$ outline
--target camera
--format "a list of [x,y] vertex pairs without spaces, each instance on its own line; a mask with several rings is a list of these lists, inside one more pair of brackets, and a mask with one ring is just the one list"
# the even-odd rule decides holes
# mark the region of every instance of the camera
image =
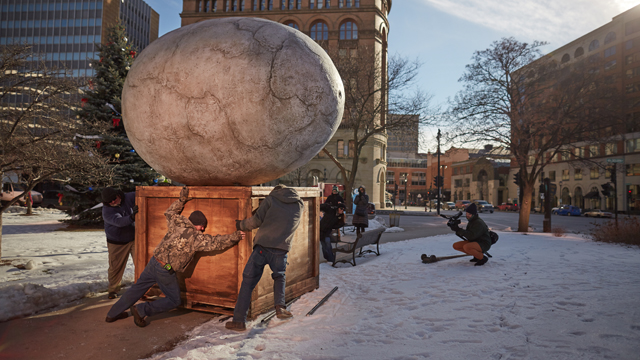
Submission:
[[442,214],[440,216],[446,219],[448,219],[447,226],[451,228],[452,230],[456,230],[461,222],[460,217],[464,214],[460,211],[455,215],[451,216],[447,216]]

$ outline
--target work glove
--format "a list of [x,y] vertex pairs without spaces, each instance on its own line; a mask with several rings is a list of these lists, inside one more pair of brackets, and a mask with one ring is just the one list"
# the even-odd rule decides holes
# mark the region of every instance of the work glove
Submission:
[[188,200],[189,188],[188,190],[187,186],[184,186],[181,191],[179,200],[183,202],[187,202]]
[[235,220],[236,227],[237,231],[242,231],[240,227],[240,224],[241,220]]
[[130,215],[130,219],[133,221],[135,221],[135,215],[138,213],[139,209],[138,205],[134,205],[134,207],[132,209],[132,214]]

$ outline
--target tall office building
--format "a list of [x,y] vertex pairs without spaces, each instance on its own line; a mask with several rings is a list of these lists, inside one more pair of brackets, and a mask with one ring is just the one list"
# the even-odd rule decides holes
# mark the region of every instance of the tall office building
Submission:
[[[392,0],[183,0],[182,25],[184,26],[208,19],[245,16],[272,20],[297,29],[312,38],[332,56],[354,57],[368,49],[378,56],[376,63],[383,67],[380,72],[383,77],[382,82],[386,77],[387,55],[387,40],[389,29],[388,14],[391,8]],[[386,150],[387,138],[386,134],[376,134],[368,140],[361,153],[354,186],[365,185],[371,201],[378,206],[384,206],[386,176]],[[305,174],[306,184],[310,186],[314,178],[320,181],[343,183],[341,173],[333,161],[322,152],[306,165]],[[326,147],[347,169],[351,169],[354,153],[353,130],[343,123]],[[376,121],[385,122],[384,110]]]
[[25,43],[32,44],[34,53],[45,59],[48,66],[58,66],[65,67],[70,75],[75,77],[94,76],[94,71],[89,65],[91,60],[97,58],[97,45],[105,41],[108,28],[119,20],[124,24],[130,39],[137,49],[141,50],[158,37],[159,15],[151,7],[141,0],[0,0],[0,46]]

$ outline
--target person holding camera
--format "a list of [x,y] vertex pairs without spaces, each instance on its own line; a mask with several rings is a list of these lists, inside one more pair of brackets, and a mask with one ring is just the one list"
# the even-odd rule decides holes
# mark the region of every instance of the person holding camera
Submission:
[[468,222],[465,230],[459,227],[460,220],[447,222],[447,224],[456,234],[466,240],[455,242],[452,247],[458,251],[474,256],[471,262],[475,262],[475,266],[482,266],[488,261],[488,257],[483,254],[490,249],[492,243],[488,227],[484,221],[478,217],[477,207],[475,203],[470,203],[465,210]]
[[338,203],[336,206],[326,203],[320,205],[320,209],[324,214],[320,222],[320,240],[322,248],[323,256],[327,261],[333,263],[335,259],[335,255],[332,250],[331,245],[331,234],[334,229],[338,229],[344,225],[344,211],[347,207],[342,203]]
[[339,193],[339,191],[338,186],[333,185],[332,190],[332,194],[328,196],[324,204],[328,204],[333,206],[337,206],[340,204],[344,204],[345,201]]
[[[197,251],[208,251],[225,250],[232,247],[245,238],[245,234],[240,230],[228,235],[212,235],[204,234],[207,223],[207,218],[200,210],[193,211],[188,218],[181,215],[188,198],[189,191],[186,186],[181,189],[179,198],[164,212],[168,225],[168,231],[160,243],[155,249],[153,255],[138,279],[110,309],[105,320],[109,323],[128,317],[125,311],[129,308],[134,318],[134,323],[139,327],[145,327],[147,323],[145,317],[165,312],[177,307],[181,304],[180,288],[176,272],[184,272]],[[165,296],[154,301],[133,305],[156,283]]]

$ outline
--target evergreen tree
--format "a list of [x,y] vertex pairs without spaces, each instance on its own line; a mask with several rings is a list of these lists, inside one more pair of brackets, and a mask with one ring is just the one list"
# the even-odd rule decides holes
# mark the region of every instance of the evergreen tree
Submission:
[[[114,182],[112,186],[125,192],[134,191],[136,186],[152,185],[158,174],[136,153],[126,135],[123,118],[121,114],[121,95],[126,77],[136,55],[136,51],[128,40],[124,26],[120,22],[109,28],[105,45],[98,45],[99,59],[91,60],[91,65],[95,72],[95,76],[89,80],[81,99],[81,103],[76,115],[82,120],[93,125],[93,134],[82,134],[95,137],[95,145],[102,154],[108,156],[114,168]],[[78,191],[66,194],[74,198],[76,204],[75,211],[78,212],[91,207],[100,201],[100,188],[92,187],[89,180],[87,184],[72,184],[73,188]],[[101,221],[101,211],[83,213],[80,217],[80,223],[95,223]]]

